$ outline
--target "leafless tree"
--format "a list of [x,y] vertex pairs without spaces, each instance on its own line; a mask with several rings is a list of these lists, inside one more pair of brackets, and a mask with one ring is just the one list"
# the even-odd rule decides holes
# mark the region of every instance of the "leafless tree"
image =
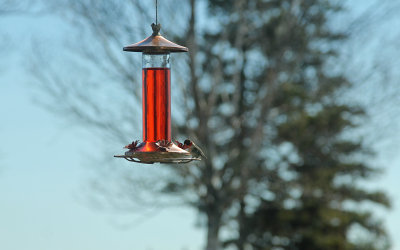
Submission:
[[[400,64],[399,57],[396,47],[400,34],[396,29],[399,19],[397,14],[400,8],[400,2],[396,1],[385,0],[383,1],[373,1],[366,3],[362,12],[358,15],[352,16],[348,26],[343,27],[349,35],[349,39],[343,48],[341,54],[343,62],[346,62],[342,68],[354,83],[353,90],[346,93],[346,99],[362,103],[368,107],[367,111],[371,119],[369,124],[363,127],[364,133],[369,135],[366,139],[368,144],[381,146],[384,145],[386,150],[395,153],[393,149],[398,147],[400,141],[391,139],[397,132],[400,120],[396,118],[400,115],[398,107],[400,99],[395,97],[400,95],[398,71],[396,70]],[[357,8],[362,9],[362,5]],[[379,132],[375,129],[379,127]]]

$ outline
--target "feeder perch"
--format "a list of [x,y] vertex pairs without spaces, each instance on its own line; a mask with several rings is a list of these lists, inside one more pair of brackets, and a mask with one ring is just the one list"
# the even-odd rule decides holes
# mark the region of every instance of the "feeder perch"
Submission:
[[130,52],[142,52],[142,104],[143,126],[143,142],[135,141],[131,144],[125,147],[129,149],[124,155],[115,155],[115,157],[124,158],[129,161],[152,164],[156,162],[163,163],[186,163],[195,160],[200,160],[200,158],[193,156],[181,143],[175,144],[171,141],[171,112],[170,53],[184,52],[188,52],[188,48],[176,44],[166,39],[159,33],[161,25],[152,23],[153,34],[140,42],[124,47],[123,50]]

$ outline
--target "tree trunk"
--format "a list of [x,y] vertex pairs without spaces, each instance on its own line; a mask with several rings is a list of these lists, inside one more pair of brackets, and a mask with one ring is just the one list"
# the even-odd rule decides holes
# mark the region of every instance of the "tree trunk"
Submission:
[[219,250],[220,248],[219,236],[219,232],[221,220],[221,216],[214,212],[210,212],[206,214],[208,218],[207,229],[207,237],[206,250]]
[[244,247],[247,235],[245,221],[245,204],[243,200],[240,203],[240,209],[238,217],[239,229],[239,235],[237,245],[238,250],[244,250]]

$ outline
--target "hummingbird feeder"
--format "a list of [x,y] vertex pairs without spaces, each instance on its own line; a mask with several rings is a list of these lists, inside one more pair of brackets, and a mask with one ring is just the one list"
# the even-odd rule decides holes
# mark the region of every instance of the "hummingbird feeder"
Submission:
[[190,146],[185,143],[180,143],[174,144],[171,139],[171,88],[170,53],[188,52],[188,48],[176,44],[166,39],[159,33],[161,26],[157,21],[156,16],[156,24],[151,24],[153,32],[152,35],[140,42],[124,47],[123,50],[129,52],[142,52],[142,102],[143,142],[135,141],[124,148],[130,149],[123,155],[115,155],[115,157],[124,158],[129,161],[152,164],[156,162],[163,163],[186,163],[195,160],[201,160],[190,153]]

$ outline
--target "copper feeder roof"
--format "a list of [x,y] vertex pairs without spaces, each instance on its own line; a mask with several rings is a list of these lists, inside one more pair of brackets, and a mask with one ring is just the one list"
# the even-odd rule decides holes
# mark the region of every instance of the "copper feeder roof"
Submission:
[[188,52],[188,48],[179,45],[172,42],[161,36],[159,32],[161,28],[161,24],[157,24],[157,25],[153,23],[151,26],[153,31],[153,34],[145,39],[137,43],[129,45],[123,48],[124,51],[133,52],[156,53],[167,53],[184,52]]

